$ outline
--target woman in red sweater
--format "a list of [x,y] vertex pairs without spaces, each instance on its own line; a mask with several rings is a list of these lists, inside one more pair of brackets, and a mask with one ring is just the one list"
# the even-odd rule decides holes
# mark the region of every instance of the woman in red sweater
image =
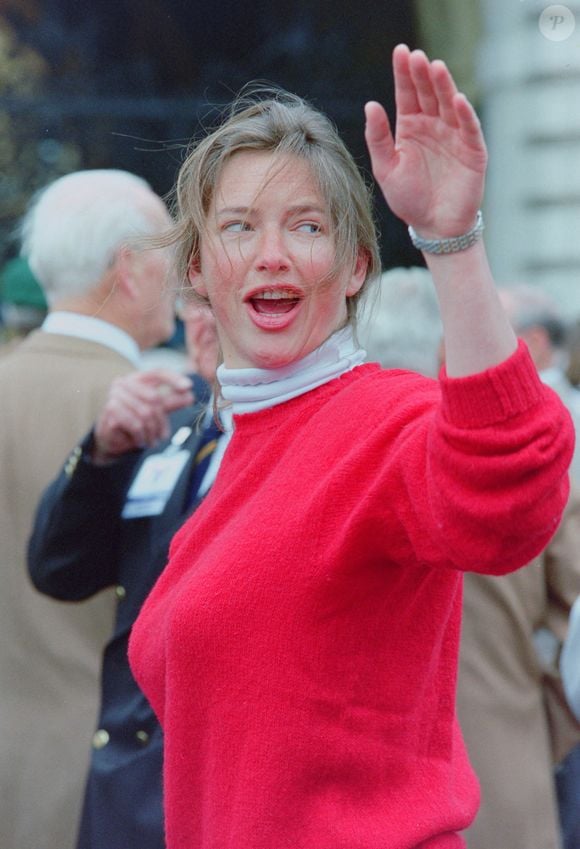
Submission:
[[455,714],[455,687],[463,570],[496,573],[522,567],[546,545],[558,524],[565,501],[573,438],[569,418],[555,395],[540,383],[524,346],[518,344],[499,304],[481,238],[481,203],[487,154],[477,117],[442,63],[400,45],[394,52],[398,134],[393,138],[383,107],[373,102],[366,105],[366,137],[377,182],[392,210],[406,222],[433,275],[445,329],[446,369],[438,381],[365,363],[352,331],[357,302],[379,268],[368,190],[330,121],[297,98],[285,93],[235,104],[224,123],[195,147],[179,174],[176,239],[182,276],[214,312],[223,355],[218,374],[223,399],[233,407],[235,432],[210,495],[173,540],[168,566],[143,607],[131,637],[130,662],[164,729],[167,849],[458,849],[478,806],[478,785],[469,765]]

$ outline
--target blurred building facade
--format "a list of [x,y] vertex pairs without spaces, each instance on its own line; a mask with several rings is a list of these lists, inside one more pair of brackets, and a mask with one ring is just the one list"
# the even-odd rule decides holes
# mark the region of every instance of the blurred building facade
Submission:
[[483,120],[490,153],[490,164],[485,204],[486,240],[496,278],[502,282],[525,282],[542,286],[563,306],[571,319],[580,315],[580,109],[580,1],[570,0],[564,5],[554,6],[543,0],[480,0],[483,33],[478,55],[477,68]]

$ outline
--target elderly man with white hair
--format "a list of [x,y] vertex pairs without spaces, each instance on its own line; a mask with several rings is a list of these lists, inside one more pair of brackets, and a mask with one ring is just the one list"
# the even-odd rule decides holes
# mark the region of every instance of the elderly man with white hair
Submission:
[[164,203],[144,180],[122,170],[96,170],[71,173],[55,181],[34,198],[22,224],[23,251],[50,305],[46,322],[0,361],[0,565],[2,580],[0,605],[0,845],[4,849],[71,849],[75,843],[88,756],[87,749],[97,712],[101,652],[112,623],[116,599],[112,593],[81,604],[61,604],[40,595],[29,582],[26,566],[26,547],[37,499],[102,407],[112,380],[137,368],[141,350],[167,339],[174,330],[173,287],[168,279],[168,258],[164,249],[152,249],[151,238],[162,233],[171,222]]

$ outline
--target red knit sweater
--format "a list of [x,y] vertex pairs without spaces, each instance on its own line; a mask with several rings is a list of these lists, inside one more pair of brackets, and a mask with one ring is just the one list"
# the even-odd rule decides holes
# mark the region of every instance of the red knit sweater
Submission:
[[461,603],[461,569],[500,573],[521,566],[544,547],[555,530],[567,496],[567,471],[573,439],[569,418],[554,394],[541,385],[523,348],[507,362],[478,376],[437,382],[367,364],[281,406],[236,417],[235,433],[210,496],[173,540],[169,563],[146,603],[133,631],[130,649],[132,667],[164,727],[167,849],[455,849],[464,845],[458,833],[472,821],[478,805],[478,790],[455,718],[455,686]]

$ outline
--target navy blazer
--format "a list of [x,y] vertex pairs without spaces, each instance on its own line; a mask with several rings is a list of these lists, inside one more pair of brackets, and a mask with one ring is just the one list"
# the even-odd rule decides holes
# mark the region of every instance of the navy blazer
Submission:
[[127,652],[129,633],[145,599],[166,564],[170,540],[194,507],[188,504],[192,461],[201,437],[201,422],[208,398],[207,386],[194,376],[194,395],[200,401],[171,415],[172,435],[180,426],[192,425],[193,431],[183,446],[191,454],[161,515],[123,520],[121,515],[129,486],[145,458],[165,448],[169,440],[146,451],[132,452],[110,466],[94,466],[86,457],[93,436],[89,434],[55,481],[45,491],[38,508],[28,551],[29,572],[35,586],[43,593],[64,601],[81,601],[108,587],[115,587],[118,601],[114,632],[104,651],[100,713],[94,738],[77,849],[164,849],[162,802],[162,732],[152,710],[130,673]]

